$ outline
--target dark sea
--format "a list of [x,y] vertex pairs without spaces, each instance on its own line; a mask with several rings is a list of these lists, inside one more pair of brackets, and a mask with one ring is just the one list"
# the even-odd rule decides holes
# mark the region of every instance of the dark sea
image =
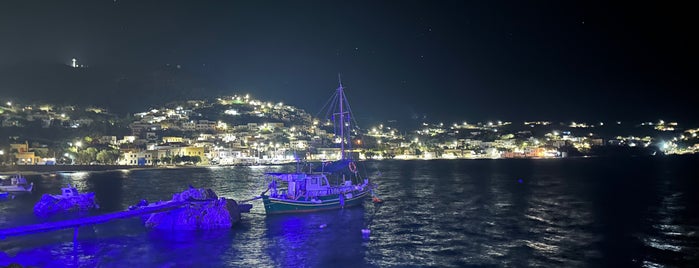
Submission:
[[[73,243],[73,229],[1,239],[0,244],[0,266],[17,263],[27,266],[50,267],[528,267],[699,267],[699,157],[667,157],[649,158],[593,158],[530,160],[474,160],[390,161],[364,162],[367,171],[376,177],[377,194],[385,201],[378,206],[367,200],[364,206],[319,213],[266,216],[260,200],[254,202],[252,211],[230,230],[173,232],[146,229],[139,218],[121,220],[80,228],[78,241]],[[82,191],[95,192],[101,208],[92,215],[121,211],[143,199],[152,201],[169,199],[189,186],[211,188],[221,196],[242,200],[256,196],[266,188],[260,176],[265,172],[294,170],[292,166],[267,166],[263,167],[226,167],[59,173],[54,176],[45,175],[25,176],[36,185],[34,193],[0,201],[0,229],[73,217],[68,215],[45,219],[33,215],[33,206],[44,193],[58,193],[61,186],[70,183]],[[369,237],[362,237],[364,227],[371,231]]]

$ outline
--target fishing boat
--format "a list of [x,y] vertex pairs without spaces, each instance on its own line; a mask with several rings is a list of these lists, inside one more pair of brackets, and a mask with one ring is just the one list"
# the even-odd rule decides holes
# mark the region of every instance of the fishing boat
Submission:
[[340,152],[340,157],[338,161],[322,163],[314,169],[310,166],[302,170],[297,166],[296,172],[290,173],[266,173],[265,178],[268,183],[268,188],[261,194],[266,214],[275,214],[309,212],[336,209],[353,206],[361,205],[366,197],[371,195],[371,185],[368,177],[361,174],[365,170],[358,169],[358,163],[351,153],[351,111],[340,80],[339,86],[331,98],[330,105],[327,109],[328,115],[332,120],[339,140]]
[[34,211],[36,215],[45,216],[60,212],[79,211],[85,211],[99,208],[99,205],[95,202],[94,192],[80,193],[77,188],[68,184],[67,187],[61,188],[61,194],[57,195],[51,194],[43,194],[41,199],[34,205]]
[[26,178],[18,174],[12,177],[8,180],[3,180],[0,184],[0,192],[31,192],[33,188],[33,182],[28,184]]

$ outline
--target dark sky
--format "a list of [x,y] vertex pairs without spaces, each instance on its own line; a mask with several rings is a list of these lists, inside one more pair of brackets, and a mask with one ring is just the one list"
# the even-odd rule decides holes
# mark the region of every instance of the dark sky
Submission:
[[[171,95],[172,87],[202,95],[249,93],[263,100],[280,101],[303,108],[315,115],[337,85],[337,73],[341,73],[355,114],[368,123],[384,120],[427,116],[429,121],[530,120],[675,120],[696,122],[691,109],[697,84],[694,74],[697,61],[696,21],[690,17],[692,8],[678,4],[658,3],[650,5],[633,2],[623,4],[564,1],[154,1],[0,1],[0,97],[13,97],[11,88],[33,87],[20,90],[38,96],[48,91],[69,95],[80,87],[98,88],[124,98],[112,98],[108,104],[114,109],[144,109],[138,102],[140,92],[149,90],[151,95]],[[90,82],[75,86],[58,78],[42,79],[50,69],[34,68],[35,65],[66,64],[74,57],[89,67]],[[135,78],[140,71],[147,79],[164,76],[165,82],[152,87]],[[169,64],[169,68],[180,65],[174,78],[158,72]],[[81,91],[78,97],[101,97]]]

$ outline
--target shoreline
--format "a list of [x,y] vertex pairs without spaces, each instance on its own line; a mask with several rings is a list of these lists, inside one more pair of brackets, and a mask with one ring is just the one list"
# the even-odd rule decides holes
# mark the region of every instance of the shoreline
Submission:
[[[50,174],[58,172],[105,172],[121,170],[146,170],[169,169],[192,169],[201,168],[224,167],[257,166],[276,166],[291,165],[295,163],[279,163],[277,164],[253,165],[198,165],[200,166],[184,165],[136,166],[132,165],[8,165],[0,166],[0,175],[14,175],[20,173],[30,175],[35,175]],[[414,159],[364,159],[360,161],[448,161],[481,160],[550,160],[573,159],[608,158],[627,158],[626,156],[574,156],[562,158],[464,158],[446,159],[442,158],[428,159],[412,158]],[[695,154],[687,155],[666,155],[662,157],[682,158],[695,156]],[[662,158],[657,156],[628,156],[628,158],[649,157],[650,158]],[[314,164],[315,161],[308,161]]]
[[141,166],[119,165],[14,165],[10,166],[0,166],[0,175],[14,175],[19,173],[29,175],[39,175],[56,173],[61,172],[61,173],[84,172],[107,172],[121,170],[142,170],[165,169],[203,168],[211,167],[209,166]]

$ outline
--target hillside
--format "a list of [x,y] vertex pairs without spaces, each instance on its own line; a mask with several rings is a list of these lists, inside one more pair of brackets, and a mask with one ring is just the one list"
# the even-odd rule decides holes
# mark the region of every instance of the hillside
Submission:
[[107,108],[120,114],[146,109],[154,105],[162,104],[169,101],[213,96],[219,93],[211,83],[204,79],[204,74],[189,71],[172,66],[146,67],[133,68],[129,67],[103,67],[73,68],[67,65],[51,63],[27,63],[13,68],[0,69],[0,87],[4,98],[17,98],[23,102],[44,102],[60,104],[95,105]]

